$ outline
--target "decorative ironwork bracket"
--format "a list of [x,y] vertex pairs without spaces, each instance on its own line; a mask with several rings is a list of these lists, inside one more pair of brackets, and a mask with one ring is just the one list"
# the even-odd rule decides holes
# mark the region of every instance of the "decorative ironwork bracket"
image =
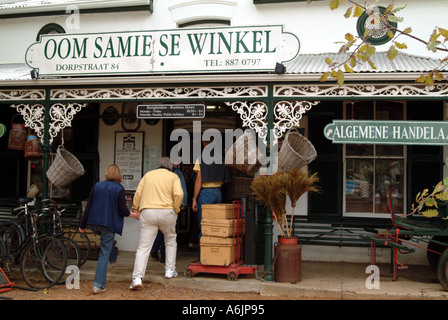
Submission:
[[[51,105],[49,115],[50,115],[49,130],[50,137],[49,141],[50,145],[59,132],[65,128],[71,126],[71,123],[75,114],[79,112],[83,107],[87,106],[87,103],[82,104],[78,103],[69,103],[65,104],[61,103],[56,103]],[[44,130],[45,108],[42,104],[18,104],[10,106],[14,108],[22,115],[25,122],[25,126],[34,130],[40,139],[43,145]]]
[[[278,101],[274,107],[274,118],[273,143],[275,146],[286,131],[294,127],[299,127],[303,114],[319,103],[319,101],[312,102],[306,101]],[[226,104],[239,114],[244,126],[254,130],[266,145],[267,139],[267,117],[268,111],[267,104],[262,101],[257,101],[253,102],[247,101],[238,101],[234,102],[226,102]]]

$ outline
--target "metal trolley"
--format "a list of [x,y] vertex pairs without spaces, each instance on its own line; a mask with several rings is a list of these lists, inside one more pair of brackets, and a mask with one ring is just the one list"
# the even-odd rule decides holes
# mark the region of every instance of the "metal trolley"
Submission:
[[[397,280],[398,276],[398,270],[408,268],[398,261],[399,253],[405,254],[415,252],[415,248],[420,248],[426,250],[429,264],[436,270],[439,282],[446,292],[448,289],[448,207],[446,203],[439,203],[439,216],[420,220],[400,217],[395,215],[393,207],[393,200],[391,196],[391,190],[389,190],[388,199],[392,225],[390,229],[385,231],[377,230],[369,230],[377,234],[372,235],[360,235],[360,237],[371,241],[371,263],[375,265],[375,251],[376,245],[379,245],[391,247],[393,251],[393,280]],[[428,242],[426,248],[416,243]]]
[[205,265],[199,262],[194,262],[190,263],[184,273],[185,277],[192,277],[199,273],[226,274],[228,280],[237,280],[238,276],[242,274],[250,275],[256,273],[258,266],[250,266],[244,265],[243,258],[243,245],[244,223],[238,223],[244,217],[241,201],[233,201],[233,214],[232,218],[233,222],[232,249],[234,259],[234,262],[227,266],[215,265]]

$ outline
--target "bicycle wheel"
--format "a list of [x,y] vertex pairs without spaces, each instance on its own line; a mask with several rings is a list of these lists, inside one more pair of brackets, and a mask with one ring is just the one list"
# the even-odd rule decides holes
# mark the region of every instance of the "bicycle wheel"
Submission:
[[[57,239],[63,244],[67,254],[67,267],[71,266],[75,266],[79,268],[81,263],[81,254],[80,249],[77,243],[73,240],[67,237],[63,236],[58,236]],[[71,273],[67,273],[65,270],[64,274],[58,282],[58,284],[64,284],[66,283],[66,279],[71,275]]]
[[20,256],[19,252],[23,242],[25,241],[25,234],[23,228],[18,224],[14,222],[9,222],[0,227],[0,237],[2,237],[8,249],[9,255],[15,259],[15,263],[19,263]]
[[88,236],[87,233],[80,233],[77,226],[69,226],[71,227],[64,228],[65,236],[72,239],[73,240],[77,243],[80,250],[80,253],[81,259],[79,267],[83,266],[84,264],[88,259],[90,253],[91,247],[90,241]]
[[37,243],[31,242],[25,249],[20,262],[20,271],[25,282],[31,287],[37,289],[42,289],[49,288],[56,284],[61,278],[64,275],[67,264],[67,254],[64,245],[58,240],[56,238],[44,236],[45,237],[39,237]]

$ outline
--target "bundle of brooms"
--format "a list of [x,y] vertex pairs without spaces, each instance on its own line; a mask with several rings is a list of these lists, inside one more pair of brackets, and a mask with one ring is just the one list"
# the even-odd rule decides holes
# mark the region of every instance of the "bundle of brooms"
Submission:
[[[287,236],[290,237],[292,232],[294,213],[297,202],[302,195],[307,192],[321,192],[317,185],[319,179],[316,173],[310,175],[306,172],[299,169],[292,169],[284,172],[278,172],[272,175],[267,176],[263,175],[254,179],[251,186],[254,194],[258,200],[269,207],[283,237]],[[289,223],[286,217],[286,196],[288,196],[291,202],[292,214]],[[283,228],[283,224],[285,224],[286,230]]]

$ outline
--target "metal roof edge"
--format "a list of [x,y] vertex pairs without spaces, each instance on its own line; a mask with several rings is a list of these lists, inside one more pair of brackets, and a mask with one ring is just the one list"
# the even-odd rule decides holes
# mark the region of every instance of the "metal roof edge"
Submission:
[[[280,75],[272,73],[273,74],[233,74],[229,75],[223,74],[204,75],[156,76],[138,76],[116,77],[82,77],[43,79],[17,80],[0,80],[0,87],[50,87],[73,86],[90,86],[95,85],[99,86],[110,85],[124,86],[129,85],[152,85],[156,84],[161,85],[177,84],[181,83],[192,84],[200,84],[221,83],[227,85],[231,83],[273,83],[298,82],[302,83],[307,82],[320,83],[321,74],[282,74]],[[345,82],[354,82],[358,81],[367,82],[376,82],[381,81],[385,82],[400,81],[415,81],[422,72],[394,72],[392,73],[367,73],[345,74]],[[336,83],[333,79],[328,79],[325,83],[332,84]]]

